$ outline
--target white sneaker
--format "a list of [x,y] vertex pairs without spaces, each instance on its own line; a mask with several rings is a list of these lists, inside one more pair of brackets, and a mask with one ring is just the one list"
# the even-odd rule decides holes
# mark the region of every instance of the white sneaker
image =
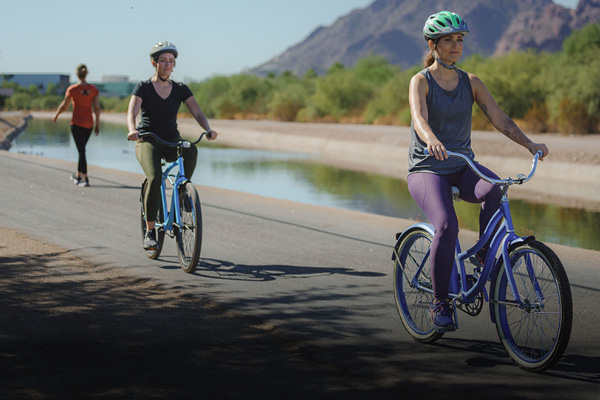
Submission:
[[71,175],[71,179],[75,185],[79,185],[81,182],[81,178],[75,173]]

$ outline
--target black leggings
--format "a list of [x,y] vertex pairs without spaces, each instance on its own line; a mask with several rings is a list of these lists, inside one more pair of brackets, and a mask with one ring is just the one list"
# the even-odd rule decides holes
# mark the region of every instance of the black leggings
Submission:
[[85,150],[86,145],[90,137],[92,132],[92,128],[85,128],[75,125],[71,125],[71,129],[72,135],[79,153],[78,166],[78,171],[79,173],[87,175],[87,164]]

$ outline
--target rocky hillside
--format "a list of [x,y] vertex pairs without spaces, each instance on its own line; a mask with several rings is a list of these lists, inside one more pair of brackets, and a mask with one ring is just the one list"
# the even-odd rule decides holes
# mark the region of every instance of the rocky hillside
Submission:
[[318,28],[305,39],[269,61],[250,71],[262,75],[272,71],[278,73],[288,70],[300,75],[310,68],[322,74],[334,63],[338,61],[347,66],[352,66],[359,58],[372,54],[382,55],[391,63],[406,68],[419,63],[426,47],[422,34],[422,28],[427,16],[444,9],[457,12],[467,20],[472,33],[465,42],[464,57],[477,53],[485,55],[501,55],[513,50],[523,50],[529,48],[547,51],[561,50],[562,41],[574,30],[579,29],[587,23],[600,21],[600,0],[581,0],[574,11],[555,4],[550,0],[375,0],[366,8],[356,10],[338,20],[331,26]]

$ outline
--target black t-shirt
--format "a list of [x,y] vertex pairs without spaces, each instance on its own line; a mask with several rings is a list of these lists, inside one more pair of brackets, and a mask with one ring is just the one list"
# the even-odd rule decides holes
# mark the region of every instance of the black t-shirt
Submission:
[[170,95],[165,99],[161,98],[157,93],[151,81],[139,81],[132,94],[142,99],[141,110],[141,120],[136,128],[140,132],[151,132],[156,134],[163,139],[167,141],[174,141],[179,137],[179,133],[177,129],[177,116],[181,103],[188,99],[193,95],[190,89],[183,83],[172,82],[172,89]]

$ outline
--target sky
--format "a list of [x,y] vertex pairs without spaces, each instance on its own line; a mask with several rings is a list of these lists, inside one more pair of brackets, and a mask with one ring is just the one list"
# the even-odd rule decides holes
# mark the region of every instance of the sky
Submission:
[[[170,41],[177,46],[179,53],[173,79],[179,81],[200,81],[214,76],[235,74],[264,63],[305,38],[319,26],[328,26],[351,11],[368,5],[374,0],[120,0],[80,1],[68,0],[0,0],[0,35],[3,39],[0,49],[0,73],[51,73],[70,74],[72,81],[76,80],[74,70],[79,63],[85,63],[89,68],[88,82],[101,81],[104,75],[126,75],[132,81],[150,78],[153,73],[148,54],[155,42]],[[558,4],[574,9],[579,0],[554,0]]]

